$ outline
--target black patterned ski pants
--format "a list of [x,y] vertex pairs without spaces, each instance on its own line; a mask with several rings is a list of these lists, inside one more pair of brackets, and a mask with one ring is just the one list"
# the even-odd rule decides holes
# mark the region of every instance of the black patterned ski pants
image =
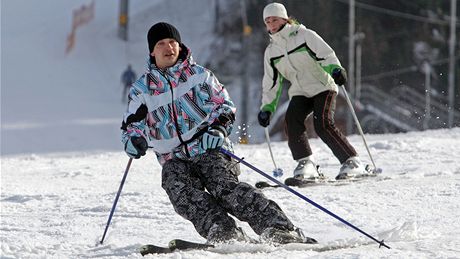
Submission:
[[190,161],[186,161],[175,159],[167,161],[163,166],[162,175],[162,187],[166,192],[176,212],[187,220],[191,221],[199,234],[206,238],[211,227],[215,224],[228,231],[232,231],[237,227],[233,218],[227,214],[231,214],[242,221],[247,222],[256,233],[261,234],[268,226],[282,229],[293,230],[294,226],[275,202],[266,198],[264,194],[247,183],[238,181],[239,165],[232,161],[230,157],[221,153],[217,150],[212,150],[206,154],[196,157]]

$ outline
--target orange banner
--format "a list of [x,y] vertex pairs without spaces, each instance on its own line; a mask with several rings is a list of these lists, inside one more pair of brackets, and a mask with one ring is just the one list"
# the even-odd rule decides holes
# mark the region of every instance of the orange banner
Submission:
[[75,45],[76,35],[76,29],[81,26],[88,23],[89,22],[94,18],[94,0],[88,5],[84,5],[79,8],[74,10],[73,12],[72,21],[72,28],[71,32],[68,36],[67,38],[66,53],[67,54],[73,49]]

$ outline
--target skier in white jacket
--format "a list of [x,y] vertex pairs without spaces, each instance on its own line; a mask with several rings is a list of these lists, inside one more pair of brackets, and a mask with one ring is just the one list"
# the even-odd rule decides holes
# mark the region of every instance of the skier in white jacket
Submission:
[[342,165],[336,179],[344,179],[366,172],[354,148],[334,124],[335,103],[339,85],[345,84],[347,79],[346,71],[341,65],[332,48],[316,33],[288,16],[285,7],[278,3],[270,3],[263,9],[263,18],[270,37],[270,42],[265,51],[264,58],[264,69],[262,103],[258,117],[259,124],[263,127],[269,126],[271,116],[276,110],[282,90],[282,83],[284,79],[288,80],[291,84],[288,92],[290,100],[285,119],[288,144],[294,160],[298,160],[298,165],[294,171],[294,177],[298,179],[315,179],[319,177],[319,166],[315,163],[309,143],[304,120],[312,113],[316,133],[332,151]]

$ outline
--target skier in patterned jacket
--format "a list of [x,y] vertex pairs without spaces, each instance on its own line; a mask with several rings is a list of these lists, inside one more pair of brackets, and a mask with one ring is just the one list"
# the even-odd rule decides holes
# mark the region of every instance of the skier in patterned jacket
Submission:
[[146,73],[135,82],[130,90],[128,108],[122,123],[122,139],[127,155],[136,159],[146,154],[148,147],[153,149],[162,167],[162,186],[166,192],[176,212],[186,219],[192,222],[198,233],[210,243],[238,240],[247,241],[247,237],[229,214],[249,224],[254,231],[267,241],[283,243],[294,242],[315,242],[315,240],[304,236],[299,228],[295,227],[276,203],[268,199],[258,190],[246,183],[238,181],[239,165],[228,156],[218,151],[221,146],[232,151],[232,145],[228,137],[231,132],[236,110],[227,92],[211,71],[195,63],[192,58],[191,52],[181,41],[180,35],[175,27],[167,23],[160,22],[151,27],[147,35],[150,54]]
[[271,40],[265,51],[264,62],[264,69],[262,103],[258,117],[259,124],[264,127],[269,126],[271,116],[276,110],[282,89],[282,83],[285,78],[291,83],[288,93],[290,100],[285,119],[289,147],[292,153],[293,159],[299,162],[293,173],[296,179],[315,179],[319,177],[319,167],[314,161],[306,132],[305,119],[313,112],[314,129],[323,142],[327,144],[342,165],[336,179],[348,178],[366,172],[355,150],[345,137],[334,124],[334,114],[336,98],[338,91],[337,85],[342,85],[346,83],[346,71],[341,65],[332,48],[315,32],[298,23],[287,15],[285,7],[279,3],[270,3],[264,8],[263,18]]

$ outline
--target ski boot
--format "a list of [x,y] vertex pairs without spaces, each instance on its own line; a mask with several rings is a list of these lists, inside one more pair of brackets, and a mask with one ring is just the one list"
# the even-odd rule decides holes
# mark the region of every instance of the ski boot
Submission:
[[342,165],[338,174],[335,179],[337,180],[341,180],[353,178],[359,175],[366,174],[368,173],[366,169],[361,162],[359,158],[360,157],[355,156],[347,159]]
[[314,180],[320,178],[322,174],[321,174],[319,170],[319,166],[314,163],[311,158],[311,156],[310,156],[297,160],[298,164],[293,173],[294,174],[294,178],[298,180]]
[[275,228],[271,227],[264,230],[260,236],[261,240],[270,243],[280,244],[297,243],[301,243],[316,244],[317,242],[315,239],[305,236],[300,228],[296,228],[292,231]]

